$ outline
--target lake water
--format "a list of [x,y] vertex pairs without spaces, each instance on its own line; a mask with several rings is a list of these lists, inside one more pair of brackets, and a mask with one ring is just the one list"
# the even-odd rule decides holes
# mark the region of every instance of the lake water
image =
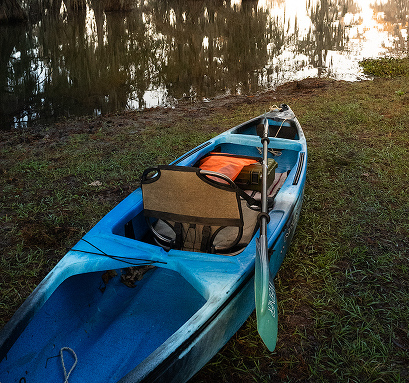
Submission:
[[226,94],[249,94],[268,89],[289,81],[309,77],[327,77],[352,81],[364,78],[358,63],[363,58],[386,56],[408,57],[408,28],[409,0],[261,0],[234,0],[230,1],[210,0],[135,0],[135,9],[126,13],[105,12],[100,1],[88,0],[84,10],[70,11],[64,2],[53,1],[59,5],[53,9],[44,6],[45,0],[32,1],[29,9],[30,23],[26,26],[0,26],[0,124],[3,129],[29,125],[34,121],[49,122],[62,116],[91,115],[124,110],[176,104],[181,99],[209,99]]

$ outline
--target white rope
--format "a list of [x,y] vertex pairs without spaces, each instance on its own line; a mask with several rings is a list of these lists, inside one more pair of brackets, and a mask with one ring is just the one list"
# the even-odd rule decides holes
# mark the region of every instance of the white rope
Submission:
[[287,118],[283,120],[277,132],[276,131],[275,137],[277,137],[279,132],[280,132],[281,129],[285,122],[285,121],[289,120]]
[[[282,153],[280,151],[276,151],[273,149],[269,148],[268,151],[270,153],[274,156],[280,156]],[[285,118],[282,122],[274,137],[275,138],[277,137],[280,131],[284,124],[288,119],[289,118]],[[270,112],[274,111],[278,111],[281,109],[275,104],[270,107]],[[262,152],[261,148],[257,148],[260,154],[262,153]]]
[[[67,347],[62,347],[60,350],[60,354],[62,366],[64,371],[64,376],[65,378],[64,383],[69,383],[68,380],[69,377],[72,372],[76,366],[77,364],[78,359],[76,354],[75,353],[71,348]],[[75,360],[73,365],[67,374],[64,362],[63,353],[63,351],[67,351],[71,352],[74,357]]]

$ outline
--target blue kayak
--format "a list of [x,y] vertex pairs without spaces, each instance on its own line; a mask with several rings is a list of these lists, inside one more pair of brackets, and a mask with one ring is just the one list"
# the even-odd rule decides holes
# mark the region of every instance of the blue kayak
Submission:
[[[259,217],[257,184],[261,174],[250,169],[256,165],[262,146],[257,128],[266,119],[269,126],[269,161],[274,162],[273,178],[269,182],[269,206],[267,230],[269,269],[272,278],[276,275],[290,244],[301,211],[307,164],[306,140],[298,120],[288,105],[281,105],[266,114],[241,124],[194,148],[169,165],[154,167],[145,171],[141,181],[142,185],[113,209],[71,249],[37,287],[0,332],[0,383],[25,382],[102,382],[186,382],[209,361],[243,324],[255,308],[254,285],[256,247]],[[255,160],[255,164],[242,167],[235,183],[222,171],[203,170],[201,165],[209,155]]]

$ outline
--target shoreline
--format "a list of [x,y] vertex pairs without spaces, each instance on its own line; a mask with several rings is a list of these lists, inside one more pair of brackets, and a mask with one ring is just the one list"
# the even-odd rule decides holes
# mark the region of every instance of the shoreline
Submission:
[[[293,109],[305,132],[309,154],[305,200],[293,244],[277,277],[277,288],[280,316],[278,345],[273,355],[267,352],[255,334],[255,321],[252,317],[211,362],[193,378],[192,382],[227,382],[244,380],[304,382],[321,379],[328,382],[345,381],[350,377],[361,377],[363,381],[374,381],[380,377],[388,381],[409,376],[407,353],[396,345],[409,349],[409,279],[407,272],[408,199],[405,193],[408,174],[409,82],[403,77],[350,82],[322,79],[308,79],[285,84],[275,90],[252,96],[231,96],[205,103],[181,104],[174,108],[154,108],[141,111],[129,111],[104,116],[75,118],[44,126],[0,132],[1,183],[0,216],[0,327],[5,324],[39,282],[64,255],[94,224],[138,186],[141,172],[152,164],[166,163],[214,135],[262,113],[273,104],[287,103]],[[378,369],[367,368],[376,364]]]

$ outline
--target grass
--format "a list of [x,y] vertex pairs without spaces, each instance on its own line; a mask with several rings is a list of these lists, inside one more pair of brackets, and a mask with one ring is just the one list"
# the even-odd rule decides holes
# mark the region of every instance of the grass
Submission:
[[[409,329],[408,322],[409,282],[406,274],[408,257],[408,225],[409,199],[406,192],[409,169],[407,158],[409,121],[408,116],[408,104],[394,93],[383,94],[379,99],[379,87],[407,89],[405,82],[400,79],[340,85],[319,96],[292,99],[291,106],[296,112],[305,131],[309,145],[308,175],[303,210],[292,247],[277,277],[277,292],[279,301],[280,325],[277,350],[271,355],[260,345],[245,345],[241,358],[248,358],[245,381],[332,382],[403,382],[409,378]],[[254,315],[239,333],[213,360],[215,367],[207,366],[193,381],[204,383],[212,372],[215,381],[231,382],[243,377],[242,367],[237,368],[237,358],[231,349],[253,328],[253,338],[257,339]],[[263,365],[261,377],[257,368]]]
[[120,200],[137,187],[140,173],[147,166],[170,161],[207,138],[265,111],[272,102],[287,102],[296,113],[306,134],[309,152],[307,182],[302,213],[292,246],[275,280],[279,305],[279,330],[277,348],[271,355],[258,338],[254,314],[219,353],[193,378],[191,382],[403,382],[409,380],[409,279],[408,275],[409,199],[407,194],[408,164],[409,103],[406,97],[409,86],[403,76],[356,83],[349,83],[320,80],[290,84],[274,93],[213,107],[182,106],[177,110],[155,110],[89,120],[82,119],[51,127],[2,134],[0,212],[2,257],[0,267],[0,319],[3,325],[46,273],[81,236]]

